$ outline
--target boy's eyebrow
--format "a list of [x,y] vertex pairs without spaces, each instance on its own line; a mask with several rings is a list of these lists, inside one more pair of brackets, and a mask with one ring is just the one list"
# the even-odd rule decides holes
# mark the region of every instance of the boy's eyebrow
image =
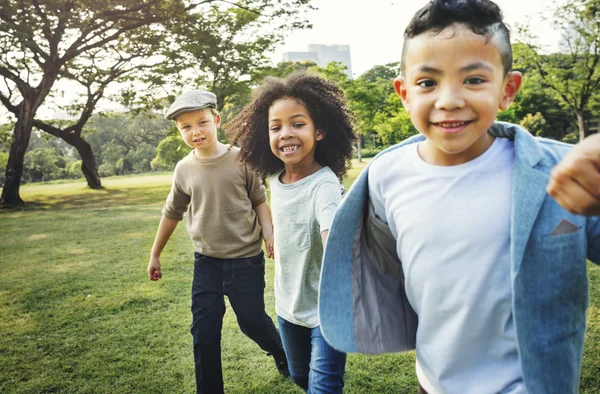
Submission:
[[[459,70],[461,73],[473,71],[478,69],[482,69],[482,68],[491,72],[493,71],[493,68],[487,64],[482,62],[475,62],[468,65],[461,67]],[[432,66],[422,65],[416,69],[413,73],[422,72],[434,74],[438,74],[438,75],[443,73],[443,71]]]
[[422,72],[434,74],[442,74],[442,72],[441,70],[430,66],[424,65],[422,65],[414,70],[412,74]]
[[468,72],[483,68],[484,69],[488,71],[493,72],[493,68],[489,65],[485,63],[481,62],[475,62],[473,63],[463,67],[458,71],[463,72]]

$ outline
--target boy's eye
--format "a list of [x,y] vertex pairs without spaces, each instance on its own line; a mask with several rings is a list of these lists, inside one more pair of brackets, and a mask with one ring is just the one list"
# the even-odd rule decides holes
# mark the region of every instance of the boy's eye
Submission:
[[417,82],[417,85],[423,88],[430,88],[435,86],[436,84],[433,80],[427,79],[425,80],[421,80]]
[[280,130],[280,126],[272,126],[270,129],[270,131],[274,131],[275,132]]
[[305,125],[304,124],[304,123],[294,123],[293,126],[295,128],[300,128]]
[[486,81],[482,78],[478,77],[471,77],[466,80],[465,83],[471,85],[475,85],[484,83]]

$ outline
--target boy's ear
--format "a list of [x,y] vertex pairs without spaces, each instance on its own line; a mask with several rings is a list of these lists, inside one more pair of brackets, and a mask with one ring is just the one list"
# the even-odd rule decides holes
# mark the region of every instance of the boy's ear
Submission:
[[322,131],[318,130],[316,130],[316,137],[315,137],[317,141],[320,141],[324,139],[325,135]]
[[512,71],[506,76],[506,80],[502,98],[500,102],[499,109],[502,110],[506,110],[510,105],[513,101],[517,94],[521,86],[522,82],[522,74],[517,71]]
[[400,97],[403,104],[407,112],[410,112],[410,104],[408,98],[405,82],[401,76],[395,78],[393,82],[394,88],[399,97]]
[[215,117],[214,115],[215,120],[216,128],[219,128],[220,127],[221,119],[220,115],[216,115]]

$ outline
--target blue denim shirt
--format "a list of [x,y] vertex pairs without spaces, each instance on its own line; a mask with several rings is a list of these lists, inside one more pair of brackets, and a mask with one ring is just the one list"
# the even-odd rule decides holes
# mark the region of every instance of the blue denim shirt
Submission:
[[[524,383],[529,393],[578,393],[589,296],[586,258],[600,265],[600,217],[587,217],[569,213],[557,204],[546,192],[551,170],[570,149],[570,145],[535,137],[518,126],[498,121],[489,131],[490,135],[515,140],[515,158],[513,178],[510,247],[513,296],[512,307]],[[418,317],[406,298],[402,268],[395,249],[395,240],[386,225],[373,214],[369,201],[368,166],[359,176],[338,208],[330,232],[324,256],[320,285],[319,310],[321,327],[324,337],[336,349],[346,352],[377,353],[405,351],[415,348]],[[376,158],[402,146],[424,140],[419,134],[380,153]],[[551,234],[563,219],[569,222],[569,229],[558,234]]]

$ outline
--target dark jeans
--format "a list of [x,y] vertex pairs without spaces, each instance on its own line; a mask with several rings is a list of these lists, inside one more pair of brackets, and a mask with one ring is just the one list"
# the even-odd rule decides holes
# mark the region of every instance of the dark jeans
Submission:
[[310,394],[323,393],[342,393],[344,382],[343,378],[345,369],[346,354],[336,351],[324,340],[319,327],[309,328],[293,324],[278,316],[279,328],[288,363],[288,366],[292,380],[306,392]]
[[223,393],[223,382],[221,360],[221,336],[222,322],[225,311],[224,294],[228,297],[242,332],[255,342],[265,351],[276,354],[283,352],[280,336],[271,318],[266,314],[264,302],[265,274],[263,251],[255,257],[235,259],[222,259],[206,256],[195,252],[194,275],[192,286],[192,309],[193,319],[190,330],[193,337],[196,382],[197,392],[207,394]]

